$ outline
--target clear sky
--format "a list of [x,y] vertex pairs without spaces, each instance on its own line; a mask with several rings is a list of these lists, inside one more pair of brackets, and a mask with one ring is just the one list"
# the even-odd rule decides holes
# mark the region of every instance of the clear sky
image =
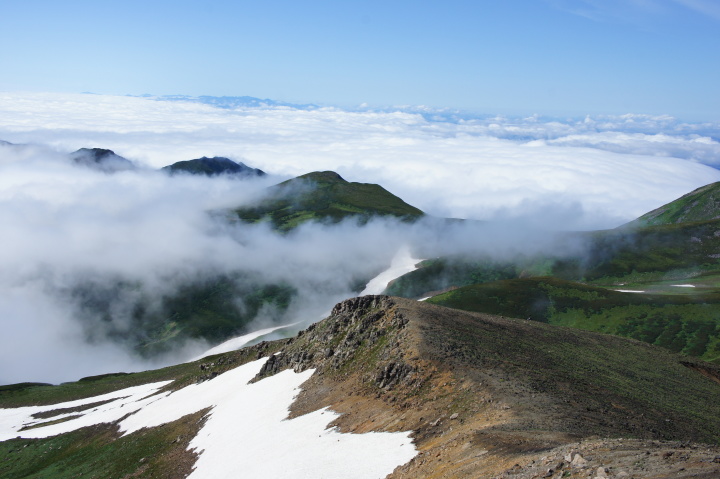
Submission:
[[348,106],[365,102],[376,106],[408,104],[468,109],[482,112],[560,114],[636,113],[669,114],[689,120],[720,120],[720,2],[713,0],[476,0],[417,1],[243,0],[91,0],[1,0],[0,5],[0,91],[95,92],[113,94],[166,94],[250,96],[279,100]]

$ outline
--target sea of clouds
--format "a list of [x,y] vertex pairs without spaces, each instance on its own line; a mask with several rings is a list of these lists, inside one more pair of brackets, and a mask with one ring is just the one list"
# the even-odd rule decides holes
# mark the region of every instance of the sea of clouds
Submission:
[[570,220],[562,214],[563,225],[551,226],[584,229],[616,226],[704,184],[720,179],[720,172],[709,167],[720,165],[720,125],[688,124],[667,116],[628,115],[565,119],[478,117],[422,109],[372,110],[347,111],[334,108],[296,109],[287,106],[220,108],[200,102],[114,96],[24,93],[0,95],[0,139],[17,143],[43,143],[63,152],[85,147],[106,147],[129,159],[153,167],[203,156],[227,156],[284,178],[318,170],[335,170],[350,181],[377,183],[432,215],[484,219],[500,214],[535,215],[552,209],[583,211]]
[[[189,358],[210,346],[200,342],[150,363],[137,359],[129,350],[78,319],[78,299],[67,293],[80,284],[111,284],[119,280],[140,285],[144,296],[168,294],[186,282],[242,270],[270,282],[286,282],[300,293],[282,321],[291,322],[318,318],[336,302],[351,295],[358,278],[371,278],[388,266],[398,250],[409,246],[416,257],[431,257],[454,252],[485,253],[500,257],[554,248],[552,231],[615,227],[700,186],[720,179],[720,147],[717,124],[686,124],[672,118],[637,115],[559,120],[473,116],[411,108],[349,111],[332,108],[293,108],[286,105],[220,107],[200,102],[83,94],[0,94],[0,139],[13,144],[0,144],[0,219],[3,225],[0,272],[0,383],[71,380],[86,375],[122,370],[136,370]],[[409,225],[390,220],[373,221],[362,227],[351,221],[333,226],[309,224],[288,235],[278,235],[265,225],[229,224],[208,212],[244,205],[261,198],[267,186],[293,176],[319,170],[335,170],[349,181],[376,183],[434,216],[498,220],[494,227],[472,223],[451,226],[431,221]],[[267,171],[270,177],[249,181],[215,178],[164,175],[156,168],[201,156],[225,156]],[[137,170],[109,174],[72,164],[67,154],[81,147],[109,148],[140,166]],[[108,313],[121,324],[132,297],[112,299]],[[268,327],[275,317],[258,318],[253,327]]]

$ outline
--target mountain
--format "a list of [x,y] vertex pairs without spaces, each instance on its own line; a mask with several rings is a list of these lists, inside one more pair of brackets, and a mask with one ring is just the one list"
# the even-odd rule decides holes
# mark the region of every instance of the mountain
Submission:
[[171,174],[184,173],[204,175],[208,176],[227,175],[231,175],[239,177],[259,177],[266,176],[266,173],[259,169],[249,167],[241,162],[236,162],[224,157],[202,157],[202,158],[184,161],[180,161],[162,168],[162,170]]
[[699,188],[634,220],[625,226],[648,226],[713,220],[720,219],[720,181]]
[[55,386],[24,384],[0,388],[0,408],[0,418],[0,477],[186,477],[235,477],[239,470],[251,477],[367,477],[424,478],[506,477],[510,478],[559,477],[719,477],[720,462],[720,368],[632,340],[534,322],[459,311],[405,299],[367,295],[337,304],[329,317],[289,339],[270,342],[160,370],[134,374],[107,375]]
[[[103,282],[89,281],[77,284],[69,291],[68,302],[74,305],[74,315],[79,325],[88,331],[98,331],[98,325],[102,326],[101,330],[106,337],[147,358],[171,351],[191,339],[198,339],[216,344],[243,333],[261,310],[265,321],[279,321],[297,292],[291,286],[281,283],[269,283],[258,275],[244,271],[235,271],[230,273],[213,275],[203,278],[187,279],[163,294],[152,293],[136,282],[120,280]],[[118,312],[118,303],[123,305],[122,311]]]
[[538,254],[499,261],[489,257],[448,256],[424,261],[420,268],[397,279],[387,287],[385,293],[412,298],[431,297],[430,302],[460,309],[529,319],[634,338],[714,362],[720,362],[720,321],[718,300],[720,293],[720,220],[714,219],[713,206],[718,184],[711,184],[670,203],[666,211],[675,212],[673,217],[689,220],[649,226],[626,227],[603,231],[569,233],[557,240],[556,251],[574,250],[562,244],[581,246],[578,253],[561,255]]
[[265,109],[270,108],[288,108],[306,110],[315,110],[321,107],[314,104],[303,104],[293,103],[247,96],[223,96],[219,97],[209,96],[200,96],[196,97],[184,95],[166,95],[153,98],[159,101],[172,101],[193,102],[210,105],[214,107],[226,109],[249,108],[261,108]]
[[366,222],[372,216],[392,216],[407,220],[413,220],[425,215],[422,211],[406,203],[377,184],[349,182],[336,173],[331,171],[309,173],[289,180],[269,188],[267,198],[256,205],[235,209],[238,218],[246,222],[270,221],[275,228],[282,231],[287,231],[304,222],[312,220],[331,222],[338,222],[350,216],[355,216]]
[[115,154],[112,150],[99,148],[82,148],[70,154],[71,159],[75,164],[87,167],[108,173],[135,169],[135,165],[130,161],[121,156]]

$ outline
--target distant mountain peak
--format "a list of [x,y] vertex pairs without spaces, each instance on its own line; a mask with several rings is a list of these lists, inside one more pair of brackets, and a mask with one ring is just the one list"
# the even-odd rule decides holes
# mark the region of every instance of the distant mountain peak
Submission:
[[202,157],[197,159],[182,161],[163,167],[162,170],[172,174],[181,173],[211,176],[228,175],[243,177],[261,177],[266,176],[265,172],[259,169],[250,167],[241,162],[237,162],[225,157]]
[[269,196],[258,205],[236,209],[235,212],[240,219],[249,222],[271,221],[274,226],[282,231],[287,231],[306,221],[338,222],[350,216],[360,217],[363,222],[374,216],[392,216],[404,220],[414,220],[424,215],[422,211],[408,204],[379,185],[366,183],[348,182],[337,173],[332,171],[321,171],[308,173],[285,181],[268,189]]
[[121,156],[117,155],[114,151],[108,149],[98,148],[82,148],[70,154],[70,156],[75,164],[87,167],[109,173],[135,169],[135,165],[130,161]]
[[288,180],[289,182],[299,179],[309,180],[319,182],[342,182],[346,183],[348,182],[337,173],[333,171],[320,171],[316,172],[313,172],[302,175],[294,179]]

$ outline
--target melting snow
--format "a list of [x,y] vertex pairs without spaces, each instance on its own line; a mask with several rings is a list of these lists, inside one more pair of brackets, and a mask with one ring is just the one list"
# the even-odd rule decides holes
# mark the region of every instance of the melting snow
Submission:
[[391,281],[405,274],[417,269],[417,264],[423,260],[421,259],[412,258],[409,250],[407,246],[403,246],[396,254],[391,263],[390,267],[368,282],[365,289],[361,292],[359,296],[381,294],[386,288]]
[[631,290],[615,289],[614,291],[629,293],[645,293],[645,291],[641,290]]
[[293,323],[288,325],[283,325],[259,330],[241,336],[230,339],[208,350],[201,355],[194,358],[188,361],[189,362],[195,361],[207,356],[236,350],[241,348],[255,339],[280,329],[287,328],[297,325],[299,323]]
[[674,287],[694,288],[697,286],[690,284],[677,284],[675,285],[671,285]]
[[[412,257],[407,246],[403,246],[396,254],[393,259],[390,267],[368,282],[365,289],[358,296],[381,294],[386,288],[391,281],[407,273],[417,269],[416,265],[423,260]],[[251,341],[271,332],[284,328],[290,327],[299,324],[294,322],[293,324],[280,326],[264,329],[231,339],[206,351],[201,355],[190,360],[194,361],[213,354],[217,354],[239,349]],[[328,315],[326,314],[318,318],[321,319]]]
[[[302,384],[313,374],[313,370],[297,373],[287,370],[253,384],[247,384],[258,372],[265,359],[261,359],[236,368],[209,381],[188,386],[177,391],[148,396],[164,386],[167,382],[152,383],[86,399],[48,406],[0,409],[0,441],[16,437],[39,438],[71,431],[89,425],[114,421],[129,413],[135,412],[119,423],[124,436],[145,427],[154,427],[208,407],[213,407],[210,417],[189,446],[201,453],[191,478],[235,478],[240,474],[245,477],[320,478],[381,478],[392,472],[394,468],[411,460],[417,453],[408,432],[389,433],[345,434],[326,426],[339,416],[327,408],[292,419],[287,419],[288,411]],[[31,417],[32,413],[87,404],[108,399],[116,400],[80,413],[82,417],[57,424],[19,432],[24,425],[62,418],[71,413],[39,421]]]

